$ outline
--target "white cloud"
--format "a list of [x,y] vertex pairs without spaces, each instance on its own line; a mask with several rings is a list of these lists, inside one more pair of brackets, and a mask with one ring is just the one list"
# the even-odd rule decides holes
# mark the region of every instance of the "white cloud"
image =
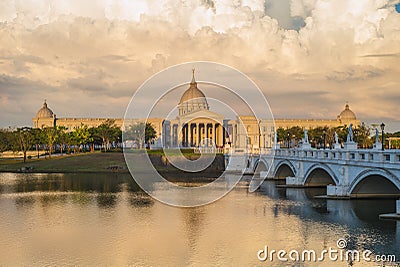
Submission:
[[[395,98],[377,98],[374,92],[386,83],[384,90],[392,91],[399,86],[399,74],[398,55],[400,51],[400,16],[386,1],[378,0],[308,0],[290,1],[290,17],[276,9],[277,18],[271,18],[265,10],[266,2],[259,0],[195,0],[191,1],[171,0],[103,0],[83,1],[39,0],[0,2],[0,74],[34,84],[43,84],[53,89],[52,97],[57,98],[64,94],[80,94],[79,100],[75,100],[77,107],[84,106],[85,112],[95,113],[97,106],[86,106],[81,103],[95,102],[93,92],[98,87],[96,98],[102,102],[110,101],[119,105],[105,109],[113,116],[121,115],[132,90],[152,74],[168,66],[192,60],[208,60],[221,62],[236,67],[255,79],[270,97],[279,116],[298,114],[299,110],[292,112],[279,107],[285,105],[285,99],[277,96],[280,94],[289,96],[310,86],[309,92],[338,104],[347,100],[352,102],[353,109],[362,115],[372,117],[371,112],[365,110],[365,102],[375,101],[388,107],[394,107]],[[305,25],[298,31],[281,28],[283,19],[289,24],[295,17],[303,17]],[[0,81],[1,102],[17,101],[6,87],[6,83]],[[325,107],[321,102],[312,102],[312,96],[295,97],[312,108]],[[270,73],[280,77],[278,93],[271,92],[271,85],[277,78],[270,76],[269,80],[265,79]],[[49,92],[34,86],[38,105]],[[378,115],[396,120],[399,114],[393,114],[393,109]],[[10,119],[0,118],[3,123],[17,118],[10,115]],[[318,94],[332,89],[334,94]],[[312,113],[303,108],[304,115]],[[386,85],[388,80],[392,81],[393,85]]]

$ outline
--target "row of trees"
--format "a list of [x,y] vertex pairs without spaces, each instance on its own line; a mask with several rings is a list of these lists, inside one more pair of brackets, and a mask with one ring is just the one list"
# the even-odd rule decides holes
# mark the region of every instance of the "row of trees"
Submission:
[[[315,147],[321,147],[325,145],[331,146],[335,142],[334,137],[335,131],[338,135],[339,143],[342,143],[346,141],[348,132],[348,128],[345,124],[345,126],[341,126],[332,128],[328,127],[319,127],[308,130],[309,142]],[[371,147],[375,141],[375,136],[371,136],[371,128],[362,123],[359,127],[353,129],[354,141],[357,142],[360,148],[367,148]],[[277,135],[278,141],[284,142],[293,142],[297,143],[301,141],[304,136],[304,129],[297,126],[286,129],[280,128],[277,129]],[[389,136],[389,134],[385,136]]]
[[92,127],[90,128],[85,125],[82,125],[72,131],[68,131],[64,126],[47,127],[42,129],[27,127],[18,128],[15,130],[0,130],[0,152],[7,151],[23,151],[24,163],[27,158],[27,151],[35,149],[39,158],[40,150],[44,150],[51,157],[55,150],[59,151],[62,155],[64,152],[71,153],[72,149],[74,153],[78,153],[84,150],[89,150],[93,152],[96,146],[103,148],[105,152],[110,149],[115,144],[119,144],[122,139],[122,134],[120,128],[115,125],[115,120],[108,120],[97,127]]
[[156,132],[151,123],[149,123],[139,122],[128,126],[124,133],[125,140],[129,140],[135,143],[135,147],[136,145],[138,149],[142,148],[145,144],[147,148],[156,136]]

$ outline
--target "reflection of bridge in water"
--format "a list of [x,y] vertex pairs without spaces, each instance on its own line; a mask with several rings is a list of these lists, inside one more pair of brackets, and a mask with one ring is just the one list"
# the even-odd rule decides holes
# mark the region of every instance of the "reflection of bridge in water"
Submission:
[[351,201],[342,200],[320,199],[315,199],[314,196],[323,193],[324,188],[294,188],[276,187],[276,181],[270,181],[266,180],[260,187],[258,193],[266,196],[272,199],[279,199],[280,201],[272,207],[276,217],[285,214],[298,217],[304,221],[324,223],[331,223],[341,225],[345,225],[350,228],[357,229],[358,233],[353,233],[353,239],[349,244],[349,249],[354,249],[359,240],[355,240],[358,238],[362,239],[365,228],[372,227],[380,229],[375,237],[377,238],[375,247],[367,247],[376,251],[385,251],[385,247],[376,244],[384,244],[383,240],[389,236],[396,236],[394,246],[400,247],[400,222],[392,221],[385,222],[385,227],[382,229],[382,222],[379,218],[379,214],[383,212],[391,212],[395,207],[395,203],[391,200],[381,200],[359,199]]
[[[400,198],[400,150],[356,149],[320,149],[322,150],[296,148],[288,149],[282,149],[278,148],[274,150],[267,150],[260,154],[233,153],[225,156],[228,162],[227,171],[237,171],[252,174],[260,174],[260,179],[276,179],[284,181],[287,187],[322,187],[326,188],[326,195],[330,198]],[[246,162],[242,165],[238,163],[242,161]]]

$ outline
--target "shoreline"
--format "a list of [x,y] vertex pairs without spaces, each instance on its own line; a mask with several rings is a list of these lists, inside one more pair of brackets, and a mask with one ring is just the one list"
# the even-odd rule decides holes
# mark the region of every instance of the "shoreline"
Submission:
[[[35,159],[29,160],[25,163],[18,160],[0,160],[0,173],[33,174],[97,174],[131,174],[126,164],[124,154],[119,152],[110,152],[108,153],[96,152],[94,153],[86,153],[60,156],[49,159]],[[162,154],[149,154],[153,165],[160,174],[169,178],[186,177],[194,177],[198,176],[209,177],[218,177],[225,170],[225,166],[222,166],[223,162],[222,158],[218,157],[208,168],[194,175],[189,172],[185,172],[176,168],[164,160]]]

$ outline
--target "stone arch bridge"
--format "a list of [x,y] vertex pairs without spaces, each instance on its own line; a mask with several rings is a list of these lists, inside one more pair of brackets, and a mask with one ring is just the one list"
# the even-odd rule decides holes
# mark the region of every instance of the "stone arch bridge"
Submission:
[[[260,174],[260,179],[282,179],[286,181],[286,186],[291,187],[327,187],[327,196],[335,198],[368,198],[375,197],[400,198],[400,150],[389,150],[383,151],[375,149],[359,149],[349,150],[343,149],[331,150],[299,149],[301,148],[285,149],[278,148],[274,150],[275,153],[270,153],[250,154],[246,154],[246,166],[240,170],[229,162],[227,167],[227,171],[241,171],[248,174]],[[226,157],[228,161],[238,157],[238,155],[232,154]],[[272,154],[276,155],[271,160]]]

